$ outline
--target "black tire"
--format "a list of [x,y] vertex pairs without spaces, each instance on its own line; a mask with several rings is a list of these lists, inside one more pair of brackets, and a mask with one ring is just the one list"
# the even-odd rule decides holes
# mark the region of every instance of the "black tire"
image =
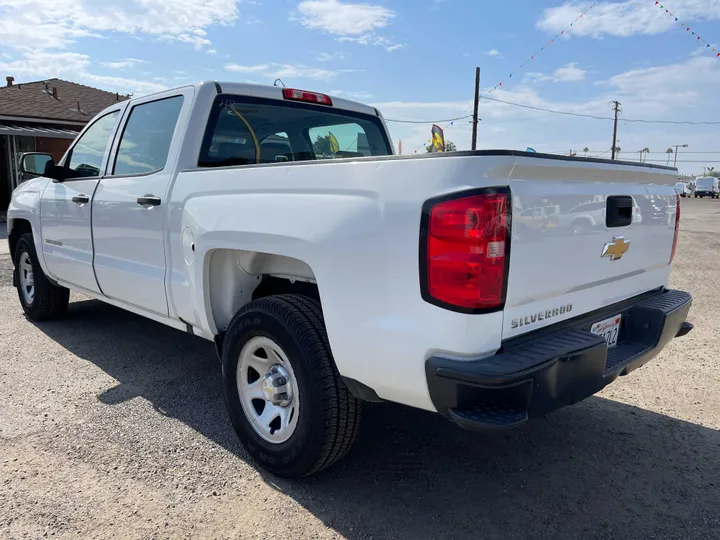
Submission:
[[[362,403],[350,393],[342,381],[333,360],[319,302],[303,296],[288,294],[261,298],[246,305],[235,315],[224,338],[222,357],[222,372],[226,404],[233,427],[246,450],[259,464],[276,475],[291,478],[307,476],[331,465],[343,457],[354,443],[359,430],[362,413]],[[280,346],[286,354],[292,366],[298,386],[300,402],[298,424],[290,438],[282,443],[271,443],[259,436],[248,420],[243,410],[236,381],[237,366],[241,350],[246,342],[256,336],[267,336]]]
[[[61,317],[66,313],[69,301],[69,289],[52,284],[45,275],[39,263],[32,234],[27,232],[19,238],[15,252],[15,280],[20,302],[27,317],[36,321],[41,321],[55,319]],[[26,300],[21,281],[21,261],[26,253],[29,257],[34,281],[34,296],[31,301]]]

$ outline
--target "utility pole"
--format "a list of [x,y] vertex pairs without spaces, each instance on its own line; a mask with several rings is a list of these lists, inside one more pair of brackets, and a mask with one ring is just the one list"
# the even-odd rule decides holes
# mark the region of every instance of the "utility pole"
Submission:
[[612,151],[612,160],[615,160],[616,156],[617,131],[618,116],[620,111],[620,103],[616,100],[612,102],[614,105],[614,120],[613,139],[611,151]]
[[674,162],[674,168],[676,168],[677,160],[678,149],[681,147],[683,148],[687,148],[688,146],[688,144],[683,144],[681,145],[674,145],[675,149]]
[[477,131],[479,119],[478,118],[478,114],[480,94],[480,67],[476,67],[475,80],[474,110],[472,124],[473,124],[472,135],[472,149],[473,151],[477,149]]

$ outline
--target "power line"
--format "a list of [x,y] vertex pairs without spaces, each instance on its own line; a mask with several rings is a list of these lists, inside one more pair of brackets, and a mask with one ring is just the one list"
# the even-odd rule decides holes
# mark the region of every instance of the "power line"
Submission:
[[[503,100],[496,98],[483,95],[482,99],[501,103],[522,108],[555,114],[600,120],[613,121],[615,120],[614,116],[602,116],[545,108]],[[652,124],[693,125],[720,125],[720,121],[681,121],[619,118],[624,122]],[[416,124],[427,124],[451,122],[471,118],[472,114],[458,117],[447,119],[417,121],[413,120],[386,119],[386,122]],[[502,123],[502,120],[496,122],[490,121],[485,123]],[[538,118],[527,118],[527,120],[532,120]],[[523,121],[526,119],[520,119],[519,121]]]
[[[614,121],[614,117],[608,116],[601,116],[551,109],[507,101],[492,97],[484,96],[483,99],[497,102],[528,109],[557,114],[601,120],[605,120]],[[719,125],[720,121],[702,121],[698,122],[688,121],[650,120],[646,119],[632,119],[622,118],[622,121],[627,122],[641,123],[660,124],[689,125]]]
[[474,115],[470,114],[471,115],[467,115],[455,118],[448,119],[434,120],[427,120],[421,121],[407,120],[389,119],[385,119],[386,122],[400,123],[413,124],[431,124],[438,123],[451,122],[470,118]]

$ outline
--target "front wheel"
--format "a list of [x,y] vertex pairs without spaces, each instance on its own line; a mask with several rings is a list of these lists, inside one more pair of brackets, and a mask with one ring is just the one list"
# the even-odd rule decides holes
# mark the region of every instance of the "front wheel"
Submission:
[[320,305],[314,300],[299,295],[287,294],[258,299],[243,307],[232,320],[223,342],[222,365],[225,400],[232,424],[247,452],[265,468],[280,476],[295,478],[309,475],[331,465],[345,455],[357,437],[361,418],[361,402],[350,393],[341,379],[331,354]]
[[27,317],[36,321],[42,321],[61,317],[66,313],[69,301],[69,289],[52,284],[45,275],[39,263],[32,233],[25,233],[19,239],[16,247],[15,260],[15,280],[20,302]]

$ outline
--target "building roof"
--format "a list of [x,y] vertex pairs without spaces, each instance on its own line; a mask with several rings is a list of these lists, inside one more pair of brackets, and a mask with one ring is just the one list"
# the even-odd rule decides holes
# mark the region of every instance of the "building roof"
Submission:
[[77,122],[87,122],[105,108],[120,101],[128,99],[129,97],[55,78],[42,81],[16,84],[9,86],[0,86],[0,117],[21,117],[25,119],[35,118],[39,121],[46,120]]

